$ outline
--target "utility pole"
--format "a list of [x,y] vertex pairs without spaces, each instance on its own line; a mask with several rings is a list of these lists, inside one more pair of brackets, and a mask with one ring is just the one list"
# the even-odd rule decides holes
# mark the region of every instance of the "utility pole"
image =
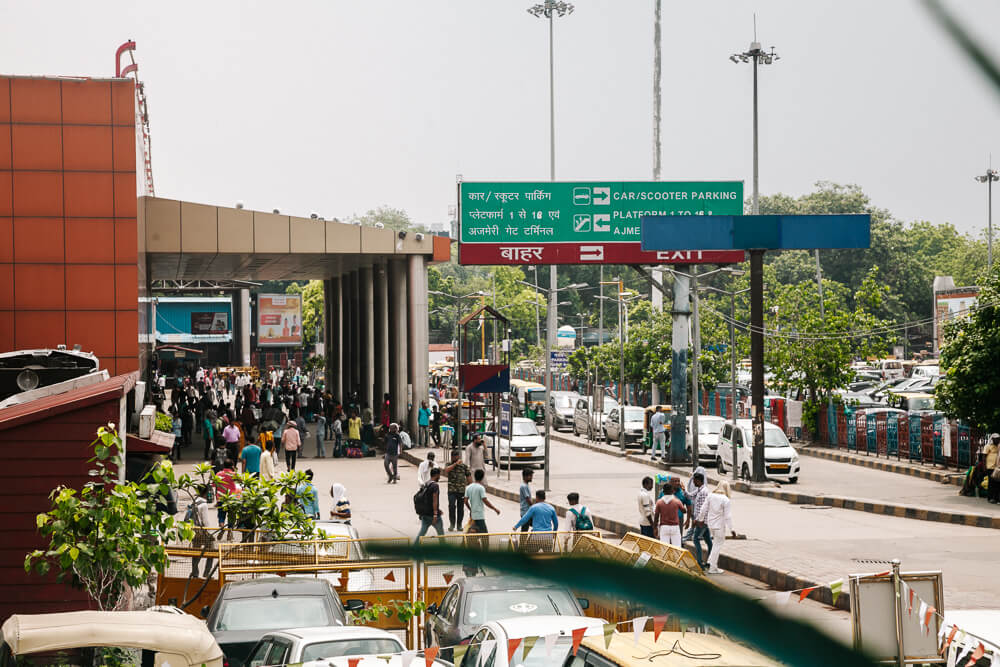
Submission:
[[988,269],[992,269],[993,254],[992,251],[992,183],[1000,179],[1000,175],[996,169],[988,168],[984,175],[974,177],[978,182],[987,184],[988,198],[988,217],[987,240],[987,246],[988,258],[987,256]]
[[696,469],[699,464],[699,444],[698,421],[700,409],[699,358],[701,346],[700,327],[697,264],[691,267],[691,296],[693,304],[692,322],[693,334],[692,386],[693,392],[693,398],[691,408],[691,415],[692,419],[691,432],[692,469]]
[[[751,328],[751,353],[753,446],[753,457],[752,480],[756,482],[766,482],[764,458],[764,338],[763,303],[763,256],[766,249],[750,249]],[[756,18],[754,18],[754,40],[747,51],[730,55],[730,59],[735,63],[752,63],[753,79],[753,154],[752,215],[759,215],[759,151],[758,110],[758,67],[762,64],[771,64],[780,58],[772,47],[770,52],[764,51],[756,38]]]

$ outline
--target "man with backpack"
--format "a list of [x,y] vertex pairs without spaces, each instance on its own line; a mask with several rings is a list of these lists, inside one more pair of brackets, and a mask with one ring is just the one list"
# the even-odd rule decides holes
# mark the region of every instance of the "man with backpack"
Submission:
[[[567,495],[569,507],[564,519],[562,530],[569,533],[573,533],[583,531],[592,531],[594,527],[593,520],[586,506],[579,506],[579,494],[576,492],[572,492]],[[567,551],[573,547],[574,535],[569,535],[566,539],[566,549]]]
[[420,488],[414,496],[414,508],[421,521],[421,527],[417,536],[418,540],[426,534],[429,528],[433,526],[439,536],[445,534],[439,502],[440,492],[439,488],[440,468],[435,467],[431,471],[431,480]]

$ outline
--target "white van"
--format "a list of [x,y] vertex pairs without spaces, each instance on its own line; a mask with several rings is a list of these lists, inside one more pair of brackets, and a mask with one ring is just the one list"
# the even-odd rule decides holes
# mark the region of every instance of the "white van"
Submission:
[[[796,483],[800,474],[799,456],[780,427],[765,421],[764,425],[765,471],[767,479],[783,482]],[[753,467],[752,456],[753,437],[752,432],[752,421],[748,419],[737,419],[735,432],[731,422],[726,422],[722,430],[717,451],[717,465],[720,475],[724,475],[731,470],[732,460],[732,444],[735,439],[737,455],[737,464],[742,478],[750,479]]]

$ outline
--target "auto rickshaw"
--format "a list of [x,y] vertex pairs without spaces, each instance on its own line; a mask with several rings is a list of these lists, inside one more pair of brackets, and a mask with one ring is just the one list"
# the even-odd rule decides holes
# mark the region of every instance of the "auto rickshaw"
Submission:
[[672,405],[661,404],[659,405],[652,405],[645,408],[644,413],[644,426],[642,442],[643,444],[643,454],[652,448],[653,440],[650,425],[650,419],[655,412],[657,407],[661,407],[667,418],[665,422],[665,432],[669,434],[671,426]]

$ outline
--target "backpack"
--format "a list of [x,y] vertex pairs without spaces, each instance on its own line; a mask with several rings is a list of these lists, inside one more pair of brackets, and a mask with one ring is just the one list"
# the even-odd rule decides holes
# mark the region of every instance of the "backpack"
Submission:
[[433,493],[430,487],[430,482],[421,486],[413,497],[414,507],[415,511],[418,516],[431,516],[433,513],[432,501],[433,503]]
[[593,523],[584,505],[579,513],[575,508],[570,508],[570,512],[572,512],[576,518],[574,522],[574,529],[578,531],[588,531],[593,530]]

